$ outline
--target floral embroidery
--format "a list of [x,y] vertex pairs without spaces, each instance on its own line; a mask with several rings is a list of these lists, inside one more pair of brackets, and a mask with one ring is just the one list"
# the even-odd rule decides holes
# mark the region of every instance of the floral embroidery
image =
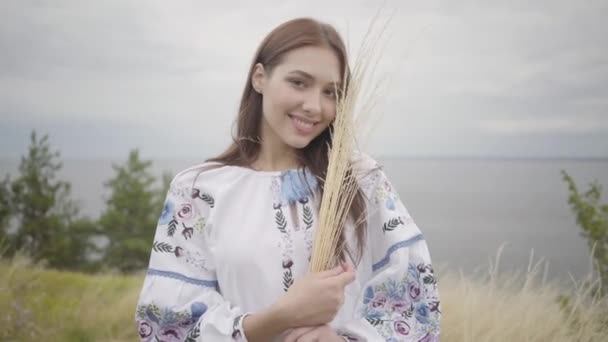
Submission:
[[312,254],[313,244],[314,238],[314,234],[312,230],[307,230],[304,232],[305,238],[305,242],[307,250],[307,260],[310,262]]
[[287,226],[287,222],[280,206],[279,207],[275,207],[276,212],[275,215],[275,222],[277,225],[278,230],[282,233],[285,234],[288,232],[286,230]]
[[237,341],[242,341],[243,339],[244,334],[242,330],[243,330],[242,323],[243,320],[247,314],[243,314],[238,316],[233,320],[233,327],[232,338]]
[[159,224],[168,224],[173,218],[173,214],[175,210],[175,207],[173,202],[169,200],[167,200],[164,204],[158,223]]
[[273,196],[273,208],[277,209],[279,207],[283,205],[283,199],[281,195],[281,182],[280,177],[274,177],[272,180],[271,185],[271,189]]
[[305,200],[301,200],[303,207],[303,211],[302,220],[305,226],[304,233],[304,238],[307,251],[307,259],[310,263],[312,253],[314,234],[314,229],[312,229],[314,222],[314,215],[310,205],[309,204],[309,200],[307,197]]
[[186,339],[185,342],[196,342],[197,338],[200,337],[200,327],[201,321],[198,321],[188,334]]
[[399,200],[398,194],[393,190],[392,186],[388,180],[384,177],[377,185],[375,191],[374,200],[376,204],[383,204],[387,209],[392,211],[396,209],[396,204]]
[[197,232],[202,233],[205,228],[211,229],[211,224],[207,224],[206,219],[204,216],[202,216],[195,222],[193,227]]
[[376,162],[374,165],[359,181],[360,186],[367,198],[371,200],[376,205],[382,205],[387,209],[391,211],[396,210],[396,206],[400,199],[398,193],[393,188],[391,184],[382,171],[382,169]]
[[190,305],[190,310],[179,311],[177,312],[167,308],[159,308],[155,303],[138,306],[136,312],[138,330],[141,340],[145,342],[152,341],[183,341],[186,336],[207,310],[207,305],[201,302],[195,302]]
[[281,185],[280,190],[282,199],[281,204],[289,204],[293,205],[297,202],[309,197],[313,194],[314,189],[316,189],[318,184],[317,179],[308,170],[304,171],[298,170],[288,170],[281,173],[280,177]]
[[[198,189],[192,189],[193,198],[180,196],[184,194],[185,190],[172,188],[170,191],[177,200],[177,205],[174,200],[174,199],[170,197],[166,200],[158,222],[159,225],[167,225],[167,236],[172,237],[180,224],[182,228],[181,234],[187,239],[191,238],[195,227],[196,227],[198,231],[202,231],[206,223],[205,218],[198,210],[194,200],[196,198],[200,198]],[[212,203],[205,202],[213,208],[214,201],[211,196],[207,194],[203,194],[206,198],[211,199]],[[193,197],[196,192],[197,197]]]
[[153,251],[160,253],[170,253],[174,254],[176,258],[182,258],[186,263],[190,264],[199,269],[208,270],[207,262],[204,257],[200,252],[194,250],[194,252],[179,246],[174,246],[169,243],[158,241],[154,241],[152,247]]
[[406,227],[409,225],[415,223],[410,215],[406,213],[406,215],[403,215],[391,218],[384,222],[382,228],[383,233],[385,233],[393,231],[401,226]]
[[282,251],[283,282],[284,288],[285,293],[293,283],[293,275],[292,271],[293,261],[293,243],[291,235],[287,230],[287,222],[283,213],[282,209],[279,204],[275,209],[275,221],[277,228],[281,234],[281,239],[279,242],[279,246]]
[[278,246],[282,251],[283,285],[284,291],[287,291],[294,281],[293,277],[294,253],[292,228],[288,223],[282,208],[287,207],[291,210],[293,220],[294,230],[300,231],[298,213],[297,215],[298,203],[302,205],[303,209],[303,219],[307,249],[312,250],[312,232],[311,228],[313,224],[313,213],[308,203],[318,185],[316,178],[307,170],[287,170],[274,178],[271,184],[271,188],[273,195],[273,208],[275,211],[275,223],[277,228],[281,235]]
[[357,336],[350,332],[343,331],[342,329],[338,328],[336,332],[341,337],[346,341],[353,342],[357,342],[365,340],[361,338],[362,337]]
[[199,189],[193,188],[191,192],[191,198],[196,199],[194,198],[198,198],[202,200],[208,204],[211,208],[214,208],[215,202],[214,198],[210,195],[206,193],[202,193]]
[[359,186],[367,198],[371,200],[375,194],[375,189],[381,174],[380,170],[382,170],[378,164],[374,164],[374,166],[366,169],[359,170],[358,177]]
[[422,341],[438,341],[441,314],[436,282],[432,265],[421,262],[419,263],[409,263],[406,275],[400,280],[390,279],[380,284],[367,287],[364,293],[362,312],[362,316],[384,336],[389,341],[402,341],[406,336],[409,340]]
[[305,229],[307,230],[311,228],[314,222],[312,210],[308,204],[308,198],[305,199],[300,202],[303,204],[303,221],[305,225]]
[[242,319],[242,315],[238,315],[233,321],[233,329],[232,338],[236,339],[241,337],[241,332],[239,329],[240,320]]
[[406,218],[401,216],[399,217],[393,218],[384,223],[382,229],[384,233],[395,230],[398,226],[403,225],[405,225],[405,222],[404,222]]
[[[206,270],[208,269],[206,261],[203,255],[197,251],[190,251],[183,242],[193,238],[196,231],[201,235],[204,231],[205,227],[208,227],[205,216],[202,215],[196,201],[200,199],[213,209],[215,201],[211,195],[201,192],[199,189],[175,185],[170,188],[168,195],[163,207],[158,223],[160,225],[166,225],[166,234],[171,240],[167,242],[155,240],[152,247],[153,251],[159,253],[171,253],[177,258],[200,269]],[[178,242],[177,236],[183,237],[182,243]]]

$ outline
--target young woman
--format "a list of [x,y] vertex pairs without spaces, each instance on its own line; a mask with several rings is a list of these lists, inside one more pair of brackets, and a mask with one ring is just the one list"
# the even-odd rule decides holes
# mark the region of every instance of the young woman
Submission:
[[330,128],[336,114],[336,89],[349,80],[342,78],[348,70],[346,50],[341,38],[332,26],[308,18],[291,20],[277,27],[262,42],[255,55],[241,100],[234,142],[222,155],[180,172],[173,179],[156,231],[149,266],[135,313],[141,341],[408,341],[439,341],[440,305],[437,286],[426,241],[375,160],[361,153],[352,156],[352,167],[359,188],[341,239],[348,246],[340,256],[343,262],[332,269],[317,274],[308,271],[328,158],[327,149],[331,141]]

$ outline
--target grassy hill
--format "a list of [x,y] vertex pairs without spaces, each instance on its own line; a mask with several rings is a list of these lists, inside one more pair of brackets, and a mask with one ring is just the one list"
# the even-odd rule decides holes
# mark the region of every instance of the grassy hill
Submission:
[[[608,341],[608,300],[590,300],[586,287],[581,287],[573,293],[571,310],[562,310],[556,299],[561,293],[558,287],[540,282],[535,275],[536,266],[521,275],[500,275],[491,270],[485,275],[478,277],[465,276],[438,268],[437,275],[442,303],[442,341],[494,341],[555,341]],[[10,261],[0,261],[0,341],[138,341],[133,316],[137,299],[144,275],[88,275],[50,270],[29,264],[26,259],[18,258]]]
[[102,275],[91,275],[43,269],[29,264],[27,259],[18,258],[9,262],[5,261],[0,262],[0,273],[3,277],[0,281],[0,309],[2,313],[0,320],[0,341],[136,341],[138,337],[133,317],[138,294],[143,280],[143,276]]

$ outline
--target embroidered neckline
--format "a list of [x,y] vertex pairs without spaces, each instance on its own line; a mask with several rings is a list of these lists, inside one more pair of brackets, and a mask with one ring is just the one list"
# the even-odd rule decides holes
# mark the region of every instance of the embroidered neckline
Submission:
[[309,172],[308,168],[293,168],[282,170],[266,171],[262,170],[258,170],[247,167],[234,165],[222,165],[225,167],[233,169],[237,171],[254,175],[268,177],[279,177],[286,173],[291,172],[302,172],[303,169],[308,173]]

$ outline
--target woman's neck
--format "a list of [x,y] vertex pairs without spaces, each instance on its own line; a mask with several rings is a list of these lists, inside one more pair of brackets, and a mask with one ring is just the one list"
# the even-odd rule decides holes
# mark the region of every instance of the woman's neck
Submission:
[[250,166],[253,168],[260,171],[281,171],[296,168],[299,166],[296,149],[283,142],[278,136],[270,134],[262,134],[261,148],[257,160]]
[[261,171],[281,171],[289,169],[297,168],[298,166],[295,150],[286,145],[287,148],[277,148],[277,146],[266,146],[271,144],[262,143],[262,146],[257,160],[253,163],[252,168]]

